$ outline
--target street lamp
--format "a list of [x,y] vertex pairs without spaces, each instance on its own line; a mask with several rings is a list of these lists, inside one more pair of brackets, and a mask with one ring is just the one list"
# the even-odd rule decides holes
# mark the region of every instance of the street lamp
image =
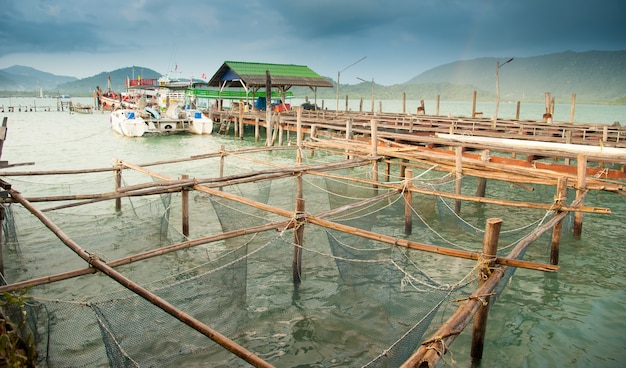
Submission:
[[497,121],[498,115],[500,97],[499,84],[499,69],[504,65],[512,61],[513,61],[514,58],[510,58],[502,64],[500,65],[499,61],[496,62],[496,104],[495,111],[494,122]]
[[[371,101],[371,111],[373,114],[374,110],[374,78],[372,78],[371,85],[372,83]],[[365,83],[369,82],[359,77],[357,77],[357,79],[363,82],[367,82]]]
[[338,71],[337,85],[336,88],[336,112],[338,112],[338,104],[339,92],[340,76],[341,72],[342,72],[360,62],[366,58],[368,56],[365,56],[360,59],[354,62],[346,67],[340,71]]

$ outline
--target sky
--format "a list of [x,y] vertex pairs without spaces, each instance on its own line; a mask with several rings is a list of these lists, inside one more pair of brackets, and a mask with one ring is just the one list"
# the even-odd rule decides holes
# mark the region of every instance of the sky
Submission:
[[306,65],[320,75],[340,80],[340,84],[358,84],[362,79],[384,85],[403,83],[431,68],[456,61],[488,57],[502,58],[535,56],[566,51],[626,50],[626,0],[334,0],[242,0],[123,0],[94,1],[90,0],[0,0],[0,70],[18,64],[59,75],[83,78],[129,66],[147,67],[163,74],[175,71],[182,78],[210,78],[225,61],[238,61]]

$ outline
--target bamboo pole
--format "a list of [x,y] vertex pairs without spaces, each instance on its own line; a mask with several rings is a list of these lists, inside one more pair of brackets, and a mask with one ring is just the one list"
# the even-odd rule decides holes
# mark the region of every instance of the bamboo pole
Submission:
[[[412,193],[410,190],[404,190],[404,197],[405,205],[404,209],[405,215],[405,222],[404,231],[405,235],[410,235],[412,232],[412,208],[413,210],[412,203],[413,203],[412,198]],[[406,173],[405,185],[407,189],[412,186],[413,171],[409,169]]]
[[436,98],[436,104],[435,115],[439,116],[440,114],[440,95],[437,95]]
[[55,224],[51,221],[40,211],[22,197],[19,193],[14,190],[10,190],[10,195],[26,208],[42,222],[47,227],[66,245],[80,257],[92,266],[110,277],[114,280],[185,324],[208,337],[232,353],[256,367],[272,367],[272,365],[256,356],[256,355],[200,321],[184,312],[157,295],[144,288],[126,277],[109,266],[96,255],[87,251],[81,247],[68,236]]
[[[186,249],[205,244],[214,242],[221,241],[235,237],[271,230],[282,230],[289,226],[290,221],[286,220],[280,222],[270,223],[263,225],[230,231],[186,241],[166,246],[114,260],[106,263],[111,267],[117,267],[133,263],[152,258],[177,251]],[[92,267],[87,267],[66,272],[35,278],[6,285],[0,286],[0,292],[11,291],[52,283],[98,272],[98,270]]]
[[[562,220],[555,224],[552,235],[551,243],[550,260],[550,264],[557,265],[559,258],[559,251],[561,235],[562,227]],[[567,193],[567,176],[559,179],[557,186],[557,192],[555,202],[555,206],[557,207],[555,211],[555,215],[559,215],[558,214],[563,211],[560,209],[564,203],[566,199]]]
[[[456,312],[434,333],[432,338],[422,343],[418,350],[406,361],[401,366],[401,368],[415,368],[413,367],[426,368],[435,367],[440,359],[447,351],[449,346],[469,323],[473,315],[482,303],[482,298],[487,295],[491,294],[505,274],[508,264],[498,268],[499,272],[492,272],[484,284],[478,288]],[[542,234],[567,215],[567,212],[563,212],[538,228],[519,242],[507,256],[507,259],[516,259],[520,258],[524,251],[531,243],[539,238]],[[580,199],[576,199],[571,206],[577,206],[583,199],[588,192],[582,194]]]
[[[483,255],[484,259],[480,261],[479,270],[479,287],[482,286],[489,277],[495,264],[493,260],[496,256],[499,236],[502,223],[502,219],[496,218],[492,218],[487,220],[483,242]],[[482,359],[487,322],[489,308],[490,296],[486,295],[483,302],[479,307],[474,317],[473,332],[472,337],[471,350],[470,354],[473,359]]]

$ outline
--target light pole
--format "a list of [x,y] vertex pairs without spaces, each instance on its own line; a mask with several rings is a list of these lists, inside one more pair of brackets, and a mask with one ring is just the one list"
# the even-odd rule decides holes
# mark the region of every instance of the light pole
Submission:
[[[372,78],[371,85],[372,83],[371,100],[371,111],[373,114],[374,110],[374,78]],[[363,82],[369,82],[359,77],[357,77],[357,79]]]
[[336,88],[336,111],[338,114],[338,104],[339,92],[340,76],[341,72],[342,72],[360,62],[366,58],[368,56],[365,56],[360,59],[354,62],[346,67],[340,71],[338,71],[337,85]]
[[499,104],[500,100],[499,81],[499,69],[504,65],[512,61],[513,61],[514,58],[510,58],[501,65],[500,65],[498,60],[496,63],[496,105],[495,109],[494,122],[497,121],[498,116]]

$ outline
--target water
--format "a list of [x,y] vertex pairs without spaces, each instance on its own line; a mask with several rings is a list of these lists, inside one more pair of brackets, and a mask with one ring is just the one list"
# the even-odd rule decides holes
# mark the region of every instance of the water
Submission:
[[[519,269],[490,312],[482,367],[621,367],[626,356],[626,259],[624,246],[626,215],[626,203],[621,196],[604,193],[590,193],[586,205],[612,208],[612,215],[585,215],[582,238],[576,240],[567,226],[561,243],[560,270],[553,274]],[[222,144],[229,150],[248,147],[255,144],[249,137],[242,141],[229,137],[184,135],[131,139],[115,135],[109,128],[108,115],[97,112],[91,115],[69,114],[65,112],[17,112],[1,114],[9,117],[7,140],[4,145],[2,159],[11,163],[34,162],[35,166],[27,166],[10,169],[20,171],[110,167],[116,159],[139,163],[171,159],[217,151]],[[342,366],[326,356],[321,358],[305,342],[314,329],[329,329],[313,320],[302,319],[292,326],[299,337],[301,358],[289,358],[289,365],[307,366],[307,359],[324,362],[317,365]],[[615,121],[626,122],[626,107],[578,105],[576,111],[576,121],[611,124]],[[484,213],[480,206],[464,205],[463,212],[469,222],[479,224],[485,217],[504,216],[507,228],[517,227],[515,215],[525,219],[533,217],[515,210]],[[447,363],[454,366],[470,367],[469,350],[471,336],[467,330],[452,344],[452,354],[445,357]],[[200,169],[215,174],[217,165],[205,167],[198,164],[182,164],[156,170],[175,177]],[[39,182],[53,181],[70,184],[70,178],[60,176],[52,178],[7,178],[17,190],[33,187]],[[541,239],[527,252],[527,259],[546,263],[549,256],[547,239]],[[440,113],[469,115],[470,103],[441,103]],[[88,185],[94,190],[107,191],[112,189],[112,173],[106,173]],[[538,119],[543,111],[542,104],[522,104],[522,117]],[[79,262],[68,264],[69,251],[54,255],[43,252],[42,258],[58,257],[54,264],[72,270]],[[441,232],[463,238],[464,230],[446,222],[450,218],[440,219]],[[518,189],[506,186],[488,186],[488,195],[504,197]],[[556,105],[556,120],[569,121],[569,105]],[[24,279],[30,274],[47,274],[33,264],[16,272]],[[513,117],[516,105],[503,103],[500,107],[500,117]],[[80,291],[92,295],[98,293],[90,283],[81,284],[80,278],[71,282],[80,284]],[[382,108],[387,111],[400,111],[401,101],[385,101]],[[529,198],[537,194],[549,198],[554,194],[553,188],[538,188]],[[433,329],[444,322],[451,309],[434,319]],[[254,170],[256,163],[242,161],[240,170]],[[64,285],[48,289],[66,298]],[[479,104],[478,110],[488,115],[491,111],[488,106]],[[445,259],[444,268],[457,264],[456,260]],[[284,332],[277,327],[278,349]],[[355,336],[345,335],[342,343],[349,344]],[[265,305],[255,305],[257,312],[263,314]],[[289,161],[287,156],[273,156],[278,161]],[[330,329],[327,334],[341,335],[339,330]],[[0,105],[9,105],[8,99],[0,99]],[[32,99],[24,99],[22,104],[32,104]],[[130,175],[124,179],[132,182],[135,178]],[[45,100],[38,100],[37,105],[45,104]],[[407,110],[414,112],[416,104]],[[132,269],[138,274],[146,271]],[[437,262],[435,269],[443,267]]]

